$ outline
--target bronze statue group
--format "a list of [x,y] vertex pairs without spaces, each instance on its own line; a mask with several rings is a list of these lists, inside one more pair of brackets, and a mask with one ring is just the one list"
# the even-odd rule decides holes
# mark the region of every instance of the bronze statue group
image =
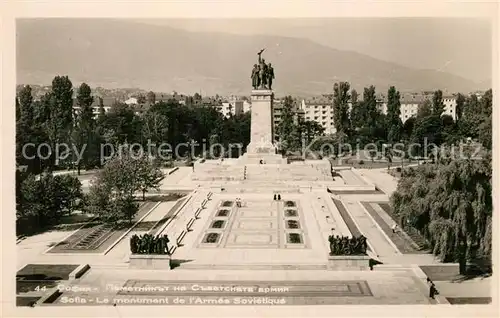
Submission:
[[266,64],[265,59],[262,58],[261,55],[264,50],[263,48],[258,54],[258,64],[254,64],[251,77],[252,81],[252,87],[255,89],[272,89],[272,84],[274,77],[274,70],[271,63]]
[[329,235],[330,249],[330,255],[366,255],[367,246],[367,242],[366,237],[362,236],[356,237],[339,236]]

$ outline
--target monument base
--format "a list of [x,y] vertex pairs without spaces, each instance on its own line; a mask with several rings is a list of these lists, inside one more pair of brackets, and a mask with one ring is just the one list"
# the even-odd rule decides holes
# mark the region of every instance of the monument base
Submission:
[[245,153],[240,159],[242,164],[286,164],[288,163],[287,159],[282,156],[278,154],[270,153]]
[[158,255],[136,254],[131,254],[129,258],[130,262],[129,264],[129,268],[138,269],[151,269],[170,270],[171,268],[170,264],[171,256],[169,255]]
[[327,270],[344,271],[355,271],[360,270],[362,271],[369,270],[370,257],[366,255],[354,256],[356,255],[334,256],[329,255],[328,259]]

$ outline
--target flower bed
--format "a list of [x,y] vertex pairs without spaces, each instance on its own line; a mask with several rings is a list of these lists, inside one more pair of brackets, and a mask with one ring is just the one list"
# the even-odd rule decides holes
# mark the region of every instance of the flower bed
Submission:
[[215,228],[219,229],[224,227],[225,221],[221,220],[217,220],[212,223],[211,228]]
[[299,229],[300,227],[299,222],[295,220],[287,220],[286,222],[287,228],[292,229]]
[[287,235],[287,239],[288,243],[295,244],[301,244],[303,243],[301,234],[297,233],[288,233]]
[[203,241],[205,243],[217,243],[219,241],[220,235],[219,233],[208,233],[205,237]]
[[217,213],[217,216],[220,217],[227,217],[229,214],[229,210],[223,209],[221,211],[220,209]]

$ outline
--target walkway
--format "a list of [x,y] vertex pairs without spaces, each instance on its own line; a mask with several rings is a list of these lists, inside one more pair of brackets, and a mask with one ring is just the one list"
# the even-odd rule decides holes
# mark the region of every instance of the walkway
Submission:
[[360,231],[366,236],[368,240],[375,250],[377,254],[380,258],[389,257],[399,255],[398,251],[389,243],[387,239],[380,230],[377,226],[364,210],[360,204],[358,198],[354,198],[352,196],[348,197],[341,197],[342,201],[356,224],[357,224]]
[[387,169],[384,168],[380,169],[358,169],[361,175],[365,176],[375,184],[377,188],[381,189],[384,192],[389,196],[397,189],[397,185],[398,181],[395,177],[392,176],[387,173]]

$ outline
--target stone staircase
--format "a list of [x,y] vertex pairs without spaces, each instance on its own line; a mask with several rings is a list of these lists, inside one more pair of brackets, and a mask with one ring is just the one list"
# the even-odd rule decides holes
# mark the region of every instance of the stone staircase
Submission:
[[194,171],[192,175],[192,180],[197,181],[237,181],[244,180],[244,166],[240,165],[228,164],[224,164],[224,162],[206,162],[196,166]]
[[279,182],[280,181],[332,181],[331,173],[329,172],[327,168],[320,166],[316,166],[312,164],[299,164],[277,165],[268,164],[258,165],[248,164],[250,165],[246,165],[246,180],[253,181],[267,181],[271,180]]

